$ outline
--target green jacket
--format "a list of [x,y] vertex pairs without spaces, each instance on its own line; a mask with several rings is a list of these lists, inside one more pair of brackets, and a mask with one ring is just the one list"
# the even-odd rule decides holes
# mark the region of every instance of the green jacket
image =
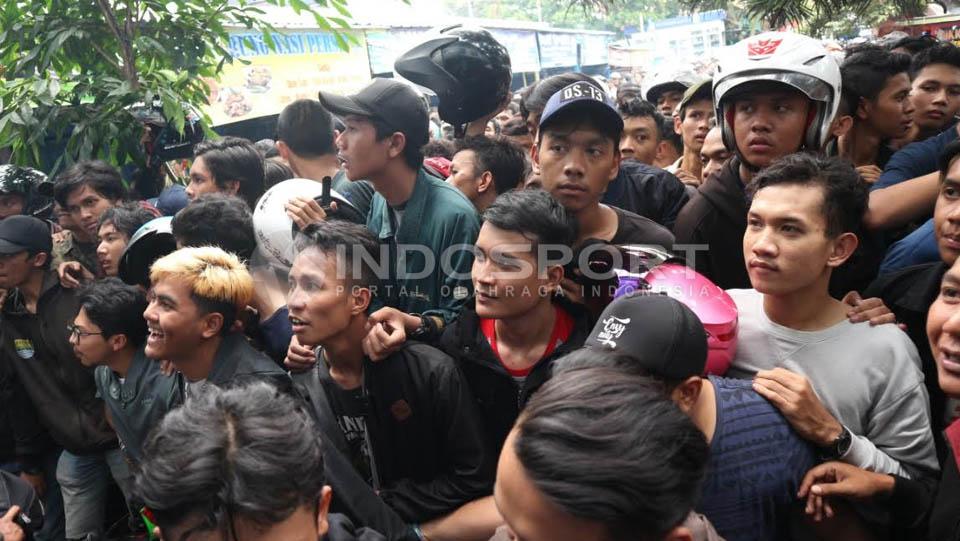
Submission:
[[473,262],[473,247],[479,232],[480,223],[476,210],[470,201],[456,188],[420,169],[412,196],[403,207],[399,228],[395,229],[387,201],[378,193],[374,195],[367,221],[367,227],[377,235],[381,243],[389,246],[389,260],[380,264],[389,270],[389,280],[382,280],[376,293],[375,309],[383,305],[394,307],[404,312],[438,316],[448,323],[455,319],[465,301],[472,296],[471,270]]

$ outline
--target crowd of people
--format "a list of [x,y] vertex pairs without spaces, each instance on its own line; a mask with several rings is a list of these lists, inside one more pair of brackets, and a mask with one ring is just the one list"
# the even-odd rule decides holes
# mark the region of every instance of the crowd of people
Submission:
[[398,73],[437,92],[438,110],[408,83],[378,77],[353,96],[326,92],[288,104],[277,117],[275,141],[225,137],[196,143],[188,179],[144,200],[129,188],[118,169],[102,161],[76,162],[54,176],[12,163],[0,167],[0,541],[155,539],[174,541],[328,540],[477,541],[882,540],[960,540],[960,48],[928,37],[853,46],[838,56],[807,35],[771,32],[732,45],[708,79],[681,71],[645,91],[618,76],[607,85],[579,72],[553,75],[513,93],[507,51],[485,31],[452,29],[397,60]]

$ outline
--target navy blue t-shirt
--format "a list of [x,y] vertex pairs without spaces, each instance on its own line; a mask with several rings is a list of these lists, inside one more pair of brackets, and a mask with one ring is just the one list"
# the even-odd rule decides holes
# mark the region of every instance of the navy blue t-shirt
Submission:
[[939,157],[944,148],[951,142],[957,139],[958,133],[955,125],[951,125],[949,128],[937,135],[924,140],[912,143],[901,149],[892,156],[886,164],[880,178],[870,187],[870,191],[891,186],[907,180],[928,174],[939,169]]
[[803,503],[796,495],[803,477],[817,462],[813,448],[795,433],[780,412],[751,387],[751,381],[710,376],[709,380],[714,386],[717,406],[716,427],[711,444],[711,452],[700,502],[696,509],[710,520],[720,535],[729,541],[756,540],[786,540],[795,538],[796,518],[801,516]]

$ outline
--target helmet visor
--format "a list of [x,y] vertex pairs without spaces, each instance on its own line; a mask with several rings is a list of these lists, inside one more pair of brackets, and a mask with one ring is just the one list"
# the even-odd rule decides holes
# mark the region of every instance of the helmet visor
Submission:
[[714,89],[714,95],[718,103],[732,98],[742,94],[749,89],[741,87],[750,83],[769,82],[775,82],[787,85],[805,94],[811,100],[823,102],[828,102],[835,98],[830,85],[819,79],[806,74],[791,72],[781,72],[759,71],[757,72],[742,72],[733,77],[719,81]]

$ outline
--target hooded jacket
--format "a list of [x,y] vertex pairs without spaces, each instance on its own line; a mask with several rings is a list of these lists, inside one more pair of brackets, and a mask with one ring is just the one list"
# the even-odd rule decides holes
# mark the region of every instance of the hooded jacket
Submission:
[[10,292],[2,308],[2,343],[0,347],[0,361],[13,368],[12,372],[33,404],[39,421],[57,444],[74,454],[91,454],[118,447],[118,438],[105,419],[103,402],[97,398],[93,370],[84,367],[74,355],[66,327],[74,318],[80,307],[74,291],[62,288],[55,272],[49,270],[44,278],[35,314],[28,312],[21,292],[16,289]]
[[481,330],[480,321],[473,302],[461,310],[459,318],[445,330],[438,345],[457,361],[477,402],[480,415],[483,421],[485,441],[488,451],[498,456],[505,440],[518,416],[531,394],[551,378],[554,361],[568,353],[581,347],[592,329],[592,324],[585,308],[558,299],[560,306],[574,318],[574,327],[568,339],[533,367],[520,387],[496,356],[490,344]]
[[699,188],[697,193],[681,211],[677,218],[674,228],[678,252],[683,253],[683,245],[706,245],[707,249],[700,249],[687,256],[687,263],[722,289],[742,289],[751,287],[743,256],[743,237],[747,227],[746,218],[749,210],[742,180],[739,173],[740,159],[733,156],[720,170],[709,177]]

